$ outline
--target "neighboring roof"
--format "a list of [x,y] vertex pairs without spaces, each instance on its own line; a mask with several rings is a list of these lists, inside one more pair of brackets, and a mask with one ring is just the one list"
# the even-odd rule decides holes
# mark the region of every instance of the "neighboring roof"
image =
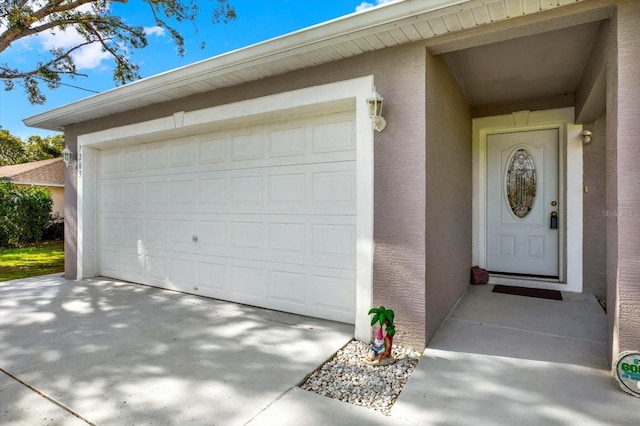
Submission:
[[63,158],[50,159],[14,165],[4,166],[0,166],[0,180],[9,180],[15,183],[22,184],[27,184],[45,186],[60,186],[64,187],[65,181],[65,166]]
[[581,0],[534,1],[508,0],[401,0],[355,13],[260,43],[217,56],[103,92],[58,108],[24,119],[25,125],[60,131],[69,125],[184,97],[194,94],[231,86],[350,57],[367,52],[416,41],[426,40],[468,29],[564,6]]

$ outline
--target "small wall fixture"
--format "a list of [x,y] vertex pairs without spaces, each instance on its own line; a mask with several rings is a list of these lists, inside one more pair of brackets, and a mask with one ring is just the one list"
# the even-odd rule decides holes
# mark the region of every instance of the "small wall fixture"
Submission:
[[77,165],[75,160],[74,160],[72,151],[67,147],[69,146],[65,146],[65,149],[62,151],[63,159],[65,163],[66,167],[73,166]]
[[584,144],[588,144],[591,142],[592,132],[588,130],[584,130],[580,132],[580,136],[583,143]]
[[371,97],[366,100],[369,110],[369,117],[372,121],[373,127],[377,132],[382,132],[386,126],[386,121],[382,115],[382,106],[384,98],[376,91],[375,86]]

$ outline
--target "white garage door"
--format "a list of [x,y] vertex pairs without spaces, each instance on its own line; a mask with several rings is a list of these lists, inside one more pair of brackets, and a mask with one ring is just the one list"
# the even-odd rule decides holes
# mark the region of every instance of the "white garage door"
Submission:
[[353,323],[355,319],[356,282],[356,153],[354,112],[346,112],[277,122],[101,151],[99,191],[100,207],[99,220],[100,274],[105,276],[274,309]]

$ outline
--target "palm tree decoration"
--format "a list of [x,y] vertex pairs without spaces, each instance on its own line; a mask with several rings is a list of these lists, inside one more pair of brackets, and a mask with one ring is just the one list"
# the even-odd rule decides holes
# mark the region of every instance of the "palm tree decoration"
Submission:
[[386,309],[383,305],[379,307],[370,309],[368,313],[370,315],[374,314],[371,321],[371,327],[378,323],[380,327],[386,326],[385,345],[385,356],[390,358],[391,354],[393,341],[393,337],[395,334],[394,315],[395,317],[394,311],[390,309]]

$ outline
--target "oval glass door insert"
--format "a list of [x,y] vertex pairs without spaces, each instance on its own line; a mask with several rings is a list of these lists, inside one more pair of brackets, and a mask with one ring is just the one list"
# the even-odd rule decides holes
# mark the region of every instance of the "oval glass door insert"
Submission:
[[507,199],[511,209],[518,218],[523,218],[528,215],[535,201],[537,180],[536,175],[536,168],[532,157],[527,150],[520,148],[513,155],[508,165],[506,177],[506,185]]

